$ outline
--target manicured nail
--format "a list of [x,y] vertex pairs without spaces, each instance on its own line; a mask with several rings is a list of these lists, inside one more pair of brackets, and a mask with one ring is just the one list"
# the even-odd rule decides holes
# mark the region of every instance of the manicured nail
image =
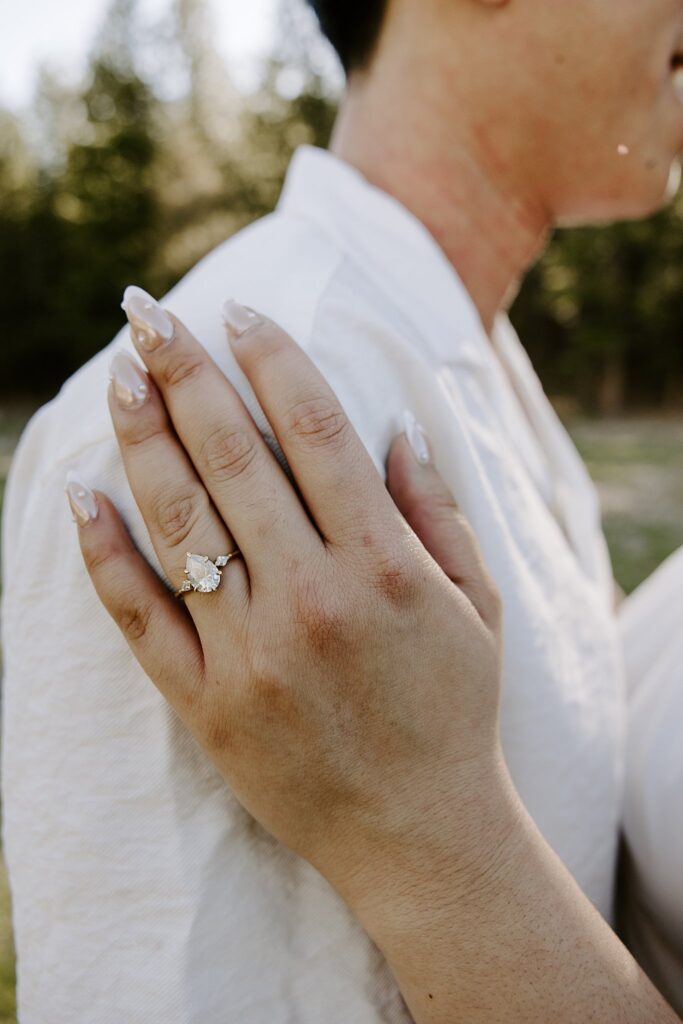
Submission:
[[263,322],[263,318],[253,310],[243,305],[232,299],[224,303],[222,311],[225,325],[232,339],[238,339],[251,328]]
[[174,334],[174,325],[171,319],[154,298],[142,289],[136,286],[128,286],[125,291],[121,305],[130,322],[132,335],[135,341],[147,351],[152,351],[171,340]]
[[66,486],[66,492],[74,520],[81,527],[87,526],[97,518],[99,509],[97,499],[92,490],[80,480],[74,472],[68,472]]
[[150,395],[149,381],[147,375],[127,352],[120,351],[114,357],[110,366],[110,378],[116,400],[120,407],[124,409],[136,409],[143,405]]
[[422,465],[428,465],[432,463],[432,453],[430,443],[427,435],[424,429],[418,422],[413,414],[408,410],[404,410],[404,423],[405,433],[411,448],[418,462]]

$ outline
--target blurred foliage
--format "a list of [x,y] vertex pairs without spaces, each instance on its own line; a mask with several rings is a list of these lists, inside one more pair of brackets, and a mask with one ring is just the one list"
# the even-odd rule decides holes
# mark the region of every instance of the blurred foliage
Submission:
[[[136,0],[114,0],[92,54],[87,78],[80,89],[70,89],[47,71],[42,74],[31,111],[22,121],[0,109],[0,313],[5,337],[0,350],[0,385],[4,396],[44,398],[93,353],[109,341],[122,322],[117,306],[124,286],[133,281],[161,295],[212,247],[275,205],[292,151],[303,142],[326,145],[335,115],[335,94],[326,83],[324,54],[306,11],[297,0],[283,0],[278,50],[263,71],[261,87],[246,97],[237,91],[213,46],[213,33],[204,0],[174,0],[154,31],[141,31]],[[549,393],[567,397],[584,409],[613,413],[636,407],[673,407],[683,402],[683,353],[678,338],[683,311],[683,239],[680,201],[660,215],[638,224],[557,232],[540,264],[529,275],[512,314]]]
[[683,403],[683,349],[680,338],[683,321],[683,197],[679,197],[669,208],[648,220],[599,228],[558,231],[541,262],[528,277],[512,315],[545,386],[552,394],[572,395],[585,410],[613,414],[639,407],[679,408]]
[[[42,74],[30,118],[23,121],[0,109],[0,315],[4,337],[0,352],[0,387],[3,397],[43,399],[58,389],[64,379],[112,338],[123,322],[118,303],[124,287],[134,281],[155,294],[163,294],[212,247],[275,205],[292,151],[303,142],[326,146],[334,119],[335,101],[308,58],[310,20],[303,19],[298,53],[284,46],[263,71],[263,87],[247,98],[238,93],[213,48],[211,26],[203,0],[175,0],[156,34],[158,71],[135,43],[141,37],[135,0],[114,0],[91,58],[87,79],[80,89],[71,91],[47,72]],[[301,14],[284,7],[281,28],[287,34]],[[288,77],[295,76],[295,93],[287,96]]]

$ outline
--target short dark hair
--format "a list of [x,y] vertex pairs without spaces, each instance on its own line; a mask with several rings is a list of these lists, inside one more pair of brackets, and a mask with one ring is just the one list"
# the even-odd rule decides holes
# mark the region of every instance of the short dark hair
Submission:
[[322,30],[337,51],[346,72],[365,66],[371,57],[379,38],[388,0],[307,0],[317,14]]

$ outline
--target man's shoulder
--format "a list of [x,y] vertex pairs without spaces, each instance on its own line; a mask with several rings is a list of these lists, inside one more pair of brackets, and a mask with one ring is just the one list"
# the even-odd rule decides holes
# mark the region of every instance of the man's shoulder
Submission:
[[[225,343],[220,307],[227,298],[235,298],[280,322],[295,336],[304,340],[310,334],[317,306],[344,257],[337,246],[311,225],[275,214],[264,218],[219,245],[203,257],[160,301],[179,316],[219,362]],[[32,473],[39,472],[42,459],[51,467],[78,456],[80,450],[111,438],[111,427],[106,398],[109,365],[114,351],[121,347],[131,349],[126,322],[111,342],[67,380],[56,397],[38,411],[28,426],[17,451],[16,461],[30,462]]]
[[[160,300],[185,323],[220,366],[225,357],[226,343],[220,308],[231,297],[275,320],[305,348],[309,348],[315,332],[317,344],[335,344],[334,335],[349,331],[349,324],[379,326],[386,317],[387,301],[345,250],[318,225],[305,219],[276,213],[254,223],[221,244],[204,257]],[[51,469],[62,463],[66,470],[83,449],[111,440],[112,431],[106,398],[109,366],[114,351],[121,347],[132,350],[125,322],[113,340],[65,383],[57,397],[39,411],[27,429],[18,450],[17,461],[30,464],[32,474],[40,474],[41,464]]]

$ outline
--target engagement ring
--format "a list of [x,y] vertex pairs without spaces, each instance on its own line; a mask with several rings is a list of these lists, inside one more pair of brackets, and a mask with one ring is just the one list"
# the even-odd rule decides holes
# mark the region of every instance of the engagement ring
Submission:
[[238,549],[227,555],[221,555],[212,561],[209,556],[187,553],[186,566],[184,573],[187,578],[182,585],[176,592],[175,596],[182,599],[188,592],[210,593],[216,591],[220,585],[222,577],[222,569],[233,559],[240,556],[241,552]]

